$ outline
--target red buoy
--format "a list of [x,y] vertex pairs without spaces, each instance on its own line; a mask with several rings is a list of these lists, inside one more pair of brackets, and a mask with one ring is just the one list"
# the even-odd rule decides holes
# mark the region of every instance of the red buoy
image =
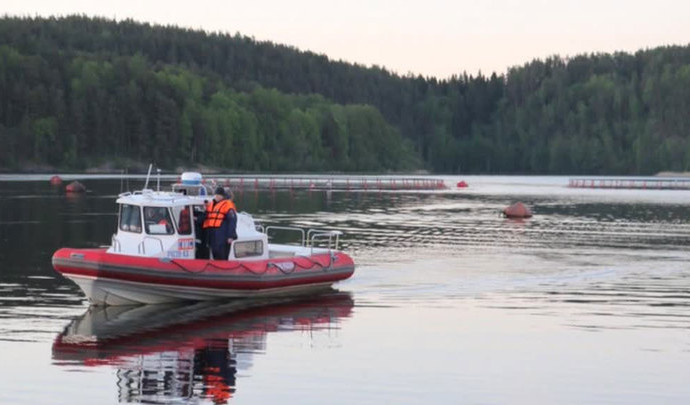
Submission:
[[55,175],[51,177],[49,181],[51,185],[60,185],[62,184],[62,180],[60,176],[56,175]]
[[503,210],[503,214],[508,218],[528,218],[532,217],[532,213],[528,207],[521,202],[518,202],[514,204],[507,207]]
[[65,189],[67,193],[78,193],[85,192],[87,187],[83,184],[77,181],[73,181],[73,182],[67,185]]
[[463,180],[461,180],[461,181],[457,183],[457,187],[460,188],[464,188],[468,187],[468,183],[467,183]]

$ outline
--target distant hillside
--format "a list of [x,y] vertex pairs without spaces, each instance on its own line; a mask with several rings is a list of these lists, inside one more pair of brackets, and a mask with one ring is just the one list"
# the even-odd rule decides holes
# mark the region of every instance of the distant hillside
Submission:
[[511,69],[506,76],[458,76],[447,80],[399,76],[382,69],[331,61],[324,56],[244,37],[86,17],[25,19],[8,17],[0,19],[0,140],[0,166],[9,167],[31,162],[76,167],[123,158],[173,164],[209,164],[236,170],[290,171],[307,170],[380,171],[425,168],[438,172],[649,174],[664,170],[682,171],[690,169],[690,47],[665,47],[634,53],[596,54],[564,59],[555,57]]
[[[68,168],[82,168],[110,162],[117,166],[152,161],[167,167],[205,165],[240,171],[394,171],[419,169],[422,165],[410,141],[401,137],[399,130],[389,124],[375,107],[362,103],[339,104],[313,92],[282,92],[237,72],[241,71],[262,73],[250,59],[264,47],[247,39],[218,36],[172,28],[155,27],[131,22],[117,23],[107,20],[74,17],[63,19],[0,19],[0,146],[0,168],[20,169],[45,164]],[[286,55],[297,54],[292,50],[281,48]]]

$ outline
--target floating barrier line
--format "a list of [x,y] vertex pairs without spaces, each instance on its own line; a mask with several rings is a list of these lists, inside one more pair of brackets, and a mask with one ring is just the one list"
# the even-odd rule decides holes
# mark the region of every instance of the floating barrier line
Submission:
[[655,190],[690,190],[690,178],[686,179],[670,178],[569,178],[568,187],[575,188],[610,189],[629,189],[644,190],[648,189]]
[[248,186],[252,189],[278,190],[282,189],[291,190],[295,189],[318,190],[364,190],[371,191],[394,190],[438,190],[447,188],[443,180],[439,179],[416,177],[358,176],[319,177],[299,176],[220,176],[216,177],[207,177],[206,180],[232,186],[238,189],[243,189]]

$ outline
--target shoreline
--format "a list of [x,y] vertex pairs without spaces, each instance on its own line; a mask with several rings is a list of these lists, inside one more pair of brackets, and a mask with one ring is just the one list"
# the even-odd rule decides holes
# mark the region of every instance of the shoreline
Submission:
[[690,177],[690,172],[680,172],[666,171],[662,171],[654,175],[654,177],[666,177],[681,178],[685,178]]

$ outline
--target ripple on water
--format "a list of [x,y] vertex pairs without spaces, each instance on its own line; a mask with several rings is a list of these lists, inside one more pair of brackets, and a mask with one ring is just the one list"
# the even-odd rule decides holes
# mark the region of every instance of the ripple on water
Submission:
[[[682,266],[675,265],[660,269],[654,265],[654,260],[646,263],[636,263],[633,270],[626,268],[620,268],[602,278],[589,276],[576,282],[543,284],[537,288],[527,289],[509,294],[503,302],[510,306],[511,310],[531,311],[536,315],[555,316],[568,320],[568,325],[577,328],[585,328],[595,331],[609,329],[651,329],[685,330],[690,327],[690,279]],[[540,312],[547,309],[549,313]]]
[[64,326],[65,322],[83,310],[86,301],[76,287],[65,284],[56,285],[60,280],[46,276],[26,276],[13,283],[3,283],[0,287],[0,319],[4,320],[0,324],[0,341],[43,342],[50,341]]

